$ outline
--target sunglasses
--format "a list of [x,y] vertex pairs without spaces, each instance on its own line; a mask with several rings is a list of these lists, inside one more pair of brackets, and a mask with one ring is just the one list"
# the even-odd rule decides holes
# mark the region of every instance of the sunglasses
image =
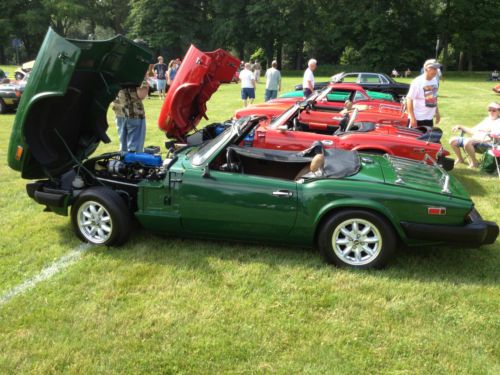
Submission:
[[488,111],[491,112],[497,112],[498,110],[494,108],[488,108]]

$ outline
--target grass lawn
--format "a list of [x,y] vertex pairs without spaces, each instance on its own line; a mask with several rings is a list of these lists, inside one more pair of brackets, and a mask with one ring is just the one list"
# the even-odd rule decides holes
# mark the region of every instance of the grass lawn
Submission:
[[[14,114],[0,115],[0,374],[34,373],[105,374],[236,374],[259,373],[302,374],[500,374],[500,242],[476,250],[464,249],[459,246],[402,249],[390,267],[381,271],[361,272],[334,268],[324,264],[315,250],[159,237],[140,229],[135,230],[127,244],[120,248],[93,247],[82,253],[80,258],[59,273],[11,299],[1,301],[7,293],[81,245],[72,232],[68,218],[47,213],[25,194],[25,182],[6,165],[8,143]],[[485,117],[487,103],[500,98],[491,91],[492,82],[485,82],[486,73],[447,76],[440,89],[440,105],[446,145],[454,124],[473,125]],[[500,221],[500,186],[498,177],[460,166],[451,173],[463,182],[484,219]],[[228,119],[241,104],[238,84],[222,85],[209,103],[210,122]],[[146,100],[147,124],[146,145],[163,145],[165,138],[155,124],[162,102],[155,96]],[[113,151],[119,147],[112,111],[108,115],[112,144],[100,146],[98,152]],[[285,76],[283,87],[288,92],[301,78]],[[257,102],[263,101],[264,83],[257,88]],[[0,67],[13,76],[14,67]]]

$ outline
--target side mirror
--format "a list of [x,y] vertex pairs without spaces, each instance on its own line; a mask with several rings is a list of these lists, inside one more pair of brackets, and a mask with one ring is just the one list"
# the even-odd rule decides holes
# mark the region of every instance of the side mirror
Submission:
[[202,177],[205,178],[209,178],[210,176],[210,171],[208,166],[205,166],[202,170]]

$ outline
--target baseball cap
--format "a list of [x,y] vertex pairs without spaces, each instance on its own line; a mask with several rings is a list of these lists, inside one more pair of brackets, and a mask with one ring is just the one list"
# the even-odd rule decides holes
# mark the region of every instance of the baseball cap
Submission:
[[488,109],[490,109],[490,108],[499,110],[500,108],[500,104],[495,102],[492,102],[488,105]]
[[424,65],[424,69],[428,68],[432,68],[436,69],[440,68],[441,64],[435,59],[429,59],[425,61]]

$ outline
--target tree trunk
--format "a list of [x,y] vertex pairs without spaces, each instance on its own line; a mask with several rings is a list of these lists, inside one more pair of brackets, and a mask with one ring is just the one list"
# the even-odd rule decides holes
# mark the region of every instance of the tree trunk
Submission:
[[238,52],[238,56],[241,61],[244,61],[244,47],[245,47],[244,43],[239,43],[239,45],[237,47]]
[[473,58],[472,49],[469,45],[467,56],[468,60],[468,71],[471,72],[472,72],[473,66]]
[[444,34],[443,39],[443,58],[442,65],[443,63],[443,68],[446,72],[448,65],[449,58],[448,49],[448,34]]
[[464,58],[464,54],[463,51],[460,51],[459,56],[458,66],[457,67],[458,71],[463,71]]
[[303,55],[304,43],[302,40],[297,46],[295,53],[295,69],[299,70],[303,69]]
[[274,39],[273,42],[268,43],[266,46],[265,52],[266,58],[265,66],[266,68],[271,66],[271,63],[273,59],[274,53]]
[[278,69],[281,70],[282,68],[283,49],[283,44],[280,38],[277,42],[276,50],[277,50],[276,56],[277,56]]

